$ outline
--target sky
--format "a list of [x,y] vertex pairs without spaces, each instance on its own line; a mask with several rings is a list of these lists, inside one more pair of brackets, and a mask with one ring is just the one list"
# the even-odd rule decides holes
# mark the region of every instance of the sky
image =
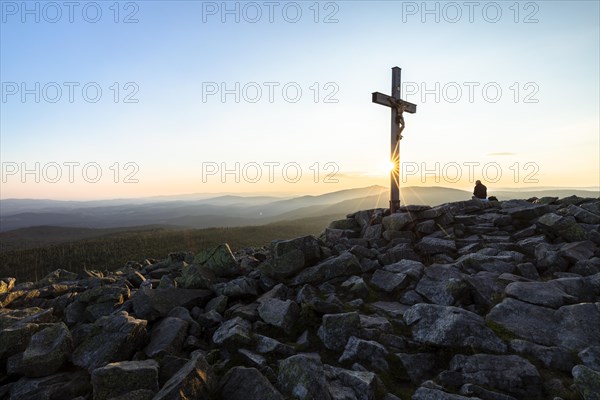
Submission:
[[494,188],[600,187],[600,10],[598,1],[476,1],[472,2],[352,1],[259,1],[255,2],[167,1],[1,1],[0,48],[0,142],[1,180],[0,198],[103,199],[192,193],[311,194],[389,183],[390,109],[371,102],[371,92],[391,93],[391,67],[402,67],[402,98],[417,105],[417,114],[407,114],[400,153],[401,186],[443,186],[469,190],[476,178],[484,181],[491,195]]

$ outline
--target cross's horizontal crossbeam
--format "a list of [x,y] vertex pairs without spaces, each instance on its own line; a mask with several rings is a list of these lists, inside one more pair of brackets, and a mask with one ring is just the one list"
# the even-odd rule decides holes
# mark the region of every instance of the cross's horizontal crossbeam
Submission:
[[386,95],[379,92],[373,92],[372,95],[372,102],[382,105],[390,107],[394,107],[398,105],[404,105],[404,111],[410,113],[416,113],[416,108],[417,108],[416,104],[415,104]]

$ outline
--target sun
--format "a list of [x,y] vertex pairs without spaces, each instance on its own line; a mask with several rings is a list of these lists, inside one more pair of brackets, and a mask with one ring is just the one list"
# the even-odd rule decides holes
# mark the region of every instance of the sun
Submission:
[[386,160],[388,161],[383,161],[379,162],[376,169],[377,173],[377,175],[385,176],[389,174],[394,170],[395,166],[394,162],[390,160]]
[[387,163],[387,171],[385,172],[391,172],[396,168],[396,164],[391,160],[390,159]]

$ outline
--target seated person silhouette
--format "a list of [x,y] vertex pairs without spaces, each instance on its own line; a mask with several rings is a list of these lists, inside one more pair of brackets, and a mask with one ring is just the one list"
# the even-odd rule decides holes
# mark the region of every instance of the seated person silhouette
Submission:
[[473,195],[473,199],[478,199],[480,200],[487,201],[487,188],[486,186],[482,184],[480,180],[476,180],[476,185],[474,188]]

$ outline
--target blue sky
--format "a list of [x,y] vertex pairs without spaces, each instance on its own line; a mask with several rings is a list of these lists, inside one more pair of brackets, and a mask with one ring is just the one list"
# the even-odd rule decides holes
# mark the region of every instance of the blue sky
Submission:
[[[72,24],[64,2],[26,2],[30,14],[25,13],[21,2],[3,1],[0,44],[2,96],[0,151],[3,179],[0,197],[75,198],[109,198],[197,192],[318,193],[371,184],[387,184],[386,170],[389,147],[389,109],[371,103],[370,93],[390,91],[391,67],[402,66],[406,100],[418,104],[418,114],[408,116],[400,153],[407,170],[403,184],[472,187],[467,165],[473,165],[475,176],[489,178],[491,187],[600,186],[599,101],[599,1],[475,2],[471,19],[465,2],[378,2],[356,1],[316,2],[227,2],[225,7],[238,13],[222,14],[225,3],[196,1],[76,2]],[[208,164],[233,169],[240,162],[240,180],[233,174],[203,176]],[[83,179],[81,168],[92,162],[102,173],[102,180]],[[280,167],[291,164],[301,167],[302,180],[286,179]],[[81,89],[85,85],[102,89],[98,102],[87,101]],[[242,172],[250,172],[259,164],[264,178],[252,183]],[[206,89],[225,87],[234,92],[238,82],[239,90],[225,96],[207,94]],[[266,178],[268,162],[279,162],[271,182]],[[38,81],[39,104],[32,93],[21,98],[22,85],[34,92]],[[79,163],[69,183],[65,162]],[[34,169],[40,164],[39,183],[34,173],[22,176],[22,168]],[[338,182],[323,183],[324,175],[333,171]],[[73,82],[73,102],[69,101],[67,82]],[[57,164],[63,177],[51,183]],[[56,85],[63,93],[55,104],[47,100],[56,98]],[[130,171],[137,183],[122,182]],[[458,165],[461,179],[447,178],[447,174],[454,176]],[[255,103],[257,86],[263,94]],[[468,101],[469,87],[473,87],[473,99]],[[269,101],[269,87],[273,88],[273,102]],[[314,183],[314,171],[319,170],[318,183]],[[503,177],[493,180],[495,171]],[[138,22],[125,23],[127,17]]]

